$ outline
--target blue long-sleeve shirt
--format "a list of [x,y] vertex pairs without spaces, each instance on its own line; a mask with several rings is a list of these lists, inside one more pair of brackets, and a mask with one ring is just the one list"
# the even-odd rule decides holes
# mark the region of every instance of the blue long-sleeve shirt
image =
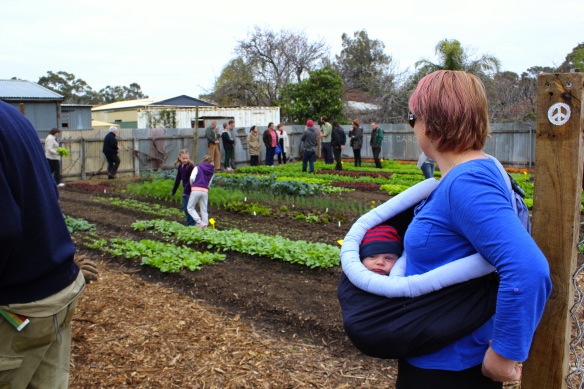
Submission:
[[456,166],[446,175],[424,203],[418,207],[416,214],[405,235],[404,246],[408,256],[406,275],[420,274],[462,257],[477,252],[496,268],[500,277],[500,283],[495,316],[473,333],[432,354],[408,359],[409,363],[421,368],[448,370],[461,370],[481,364],[490,339],[495,352],[512,360],[524,361],[527,357],[535,329],[541,317],[547,299],[551,291],[551,283],[547,260],[519,220],[509,201],[508,189],[494,162],[488,159],[477,159]]

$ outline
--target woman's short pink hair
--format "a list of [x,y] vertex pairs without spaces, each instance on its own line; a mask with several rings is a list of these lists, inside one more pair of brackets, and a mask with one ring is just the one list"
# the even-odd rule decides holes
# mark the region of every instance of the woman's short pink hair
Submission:
[[440,70],[423,77],[419,82],[409,101],[409,109],[417,118],[426,124],[426,134],[438,151],[462,152],[470,149],[481,150],[490,134],[488,115],[488,106],[487,99],[483,84],[478,77],[463,71],[456,71]]

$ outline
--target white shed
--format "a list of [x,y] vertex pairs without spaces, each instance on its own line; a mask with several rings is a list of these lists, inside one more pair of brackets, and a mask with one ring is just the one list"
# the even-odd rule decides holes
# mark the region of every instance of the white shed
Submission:
[[[262,126],[266,126],[271,122],[275,124],[280,123],[280,107],[217,107],[210,106],[206,107],[180,107],[170,108],[175,111],[177,128],[205,128],[208,122],[215,119],[220,126],[224,120],[234,119],[237,128],[244,128],[248,129],[253,125]],[[153,106],[143,108],[138,111],[138,128],[147,128],[149,119],[152,115],[159,116],[160,111],[168,111],[170,107],[159,107]],[[198,113],[199,125],[194,126]]]

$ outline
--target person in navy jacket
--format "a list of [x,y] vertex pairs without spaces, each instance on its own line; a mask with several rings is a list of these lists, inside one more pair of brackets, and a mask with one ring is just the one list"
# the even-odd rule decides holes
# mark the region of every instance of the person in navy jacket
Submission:
[[119,148],[117,138],[116,138],[119,133],[119,127],[111,126],[108,133],[104,139],[102,151],[106,158],[108,165],[107,169],[108,173],[108,179],[114,179],[117,173],[120,163],[120,159],[118,153]]
[[0,316],[0,387],[24,388],[29,387],[64,388],[68,387],[71,334],[70,323],[80,294],[85,284],[84,276],[74,261],[75,249],[58,202],[58,191],[45,159],[45,155],[37,133],[28,120],[12,106],[0,101],[0,248],[0,308],[2,315],[17,314],[23,327],[20,331],[4,316]]

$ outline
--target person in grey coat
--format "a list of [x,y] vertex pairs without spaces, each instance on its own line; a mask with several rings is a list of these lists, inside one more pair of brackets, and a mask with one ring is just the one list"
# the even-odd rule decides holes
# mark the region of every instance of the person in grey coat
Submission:
[[305,130],[301,138],[301,142],[303,142],[303,153],[302,172],[306,172],[307,164],[309,164],[309,173],[314,173],[314,162],[316,158],[316,152],[318,139],[319,135],[314,127],[314,122],[310,118],[306,123],[307,128]]
[[349,132],[350,145],[353,150],[354,158],[354,163],[355,167],[360,166],[362,162],[361,157],[361,152],[363,136],[363,129],[359,125],[359,119],[353,119],[352,128]]

